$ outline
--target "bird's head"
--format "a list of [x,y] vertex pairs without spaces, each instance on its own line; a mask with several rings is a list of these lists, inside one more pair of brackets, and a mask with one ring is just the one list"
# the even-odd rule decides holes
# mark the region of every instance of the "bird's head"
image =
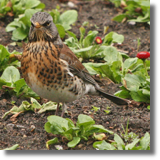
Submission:
[[45,12],[38,12],[34,14],[30,20],[31,21],[31,25],[29,33],[29,40],[30,42],[37,41],[54,41],[59,35],[56,27],[54,23],[53,24],[53,19],[51,15]]

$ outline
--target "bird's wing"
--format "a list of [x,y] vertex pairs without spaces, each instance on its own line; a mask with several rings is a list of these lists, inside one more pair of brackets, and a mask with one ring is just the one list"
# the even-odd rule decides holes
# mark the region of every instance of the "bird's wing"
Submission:
[[89,73],[79,60],[71,50],[64,44],[62,48],[61,49],[60,51],[59,49],[59,55],[60,59],[64,60],[68,63],[70,71],[72,74],[76,75],[85,81],[94,85],[96,90],[98,91],[100,95],[102,95],[107,98],[111,100],[113,102],[119,105],[127,105],[129,102],[130,101],[114,96],[107,93],[102,89],[101,89],[97,83],[94,79]]
[[64,60],[68,63],[70,71],[70,72],[79,77],[85,81],[90,83],[94,85],[97,85],[96,81],[94,79],[89,73],[87,70],[82,64],[76,56],[69,48],[67,45],[63,44],[63,46],[60,52],[60,56],[59,54],[60,59]]

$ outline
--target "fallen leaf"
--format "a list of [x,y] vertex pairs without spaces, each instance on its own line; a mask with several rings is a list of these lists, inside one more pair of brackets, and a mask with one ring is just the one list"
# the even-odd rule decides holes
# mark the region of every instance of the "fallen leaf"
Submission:
[[123,79],[123,84],[126,89],[127,89],[127,84],[125,79]]
[[10,119],[12,122],[15,121],[19,114],[23,113],[25,111],[20,111],[22,112],[19,112],[11,116]]
[[6,7],[12,7],[12,2],[10,0],[6,5]]
[[4,85],[3,84],[2,89],[5,89],[12,90],[16,87],[11,87]]
[[7,15],[11,17],[15,16],[14,15],[12,12],[8,12]]

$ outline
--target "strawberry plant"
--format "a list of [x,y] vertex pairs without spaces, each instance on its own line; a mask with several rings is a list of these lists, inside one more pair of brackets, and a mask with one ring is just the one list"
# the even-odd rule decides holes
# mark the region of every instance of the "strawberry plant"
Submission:
[[4,71],[5,68],[9,66],[21,67],[20,66],[20,62],[18,60],[12,59],[10,58],[12,54],[16,55],[20,55],[21,53],[14,51],[11,53],[9,52],[7,48],[2,45],[0,45],[0,72]]
[[20,78],[20,73],[18,69],[13,66],[8,66],[3,72],[0,78],[0,89],[2,89],[8,92],[10,93],[8,94],[14,94],[18,97],[22,96],[23,97],[32,97],[39,98],[39,96],[34,92],[30,89],[23,78]]
[[45,103],[42,105],[39,104],[37,100],[31,97],[30,99],[31,103],[30,103],[27,101],[23,101],[21,105],[19,107],[15,105],[13,106],[11,110],[8,111],[1,117],[4,118],[9,114],[13,114],[17,116],[22,113],[29,111],[31,111],[35,112],[39,114],[44,112],[47,111],[52,110],[56,110],[57,104],[54,102],[48,101],[50,102]]
[[[136,101],[150,103],[150,76],[148,76],[148,71],[150,68],[150,60],[147,60],[141,59],[142,55],[146,57],[144,58],[148,58],[150,54],[145,52],[141,52],[136,56],[140,56],[140,59],[136,58],[138,57],[133,58],[129,58],[126,54],[118,52],[116,48],[112,46],[108,46],[116,42],[118,43],[122,43],[124,39],[124,37],[114,32],[110,32],[103,38],[103,42],[101,46],[96,46],[98,45],[89,46],[94,48],[94,50],[90,50],[88,51],[82,52],[80,48],[78,51],[78,56],[84,58],[102,59],[105,61],[102,63],[92,63],[94,62],[83,63],[83,64],[92,75],[96,74],[100,74],[102,77],[106,77],[110,78],[113,82],[117,83],[121,83],[124,85],[119,88],[123,89],[119,91],[114,95],[124,98],[131,98]],[[68,42],[68,40],[66,40],[66,44],[77,54],[77,52],[73,49],[80,43],[76,40],[71,42],[71,38],[70,37]],[[75,39],[72,36],[72,40]]]
[[118,34],[114,32],[111,32],[106,35],[103,39],[104,39],[102,44],[102,40],[100,37],[96,37],[98,33],[98,31],[89,31],[87,35],[85,37],[85,29],[82,25],[79,30],[80,30],[80,39],[78,40],[75,34],[69,31],[67,31],[69,38],[65,40],[65,43],[77,56],[82,58],[83,59],[87,59],[91,58],[95,59],[99,58],[100,59],[104,58],[105,56],[103,51],[105,50],[106,46],[110,45],[113,43],[122,43],[124,39],[123,35]]
[[103,51],[106,53],[106,57],[103,59],[107,61],[104,63],[93,63],[91,62],[87,63],[83,63],[83,64],[91,74],[99,74],[104,77],[105,76],[109,77],[111,80],[117,83],[121,83],[124,85],[119,88],[123,89],[115,93],[115,95],[120,97],[123,98],[131,98],[136,101],[150,103],[150,76],[146,76],[149,74],[147,73],[146,75],[146,69],[148,70],[150,69],[150,61],[146,59],[146,68],[144,67],[143,62],[143,60],[137,58],[130,58],[126,59],[123,63],[122,58],[122,56],[118,53],[114,47],[108,46],[107,50]]
[[[94,133],[101,133],[103,132],[112,134],[113,132],[106,129],[101,125],[95,125],[95,121],[89,116],[81,114],[78,117],[78,119],[76,125],[71,120],[67,118],[63,118],[58,116],[53,115],[48,117],[48,121],[46,122],[44,127],[47,132],[55,135],[59,134],[62,136],[63,136],[69,141],[67,145],[69,145],[67,146],[73,148],[82,140],[80,139],[88,140],[91,135],[92,137]],[[57,142],[57,139],[53,138],[53,143]],[[100,137],[104,139],[104,135]],[[97,137],[96,135],[95,137]],[[99,139],[99,136],[98,137]],[[51,145],[51,142],[50,143]]]
[[[122,78],[122,84],[124,85],[119,88],[123,89],[115,93],[115,95],[120,97],[127,98],[131,98],[136,101],[150,103],[150,77],[147,70],[151,69],[150,68],[150,60],[143,60],[136,58],[130,58],[126,60],[123,65],[123,69],[122,72],[124,75]],[[125,72],[127,71],[128,69],[130,73]],[[148,56],[147,54],[147,56],[146,59]]]
[[111,143],[111,144],[105,141],[106,140],[94,142],[93,147],[99,150],[150,150],[150,135],[147,131],[146,134],[140,139],[136,138],[130,143],[125,144],[124,142],[120,136],[116,134],[114,134],[114,142]]
[[26,0],[28,1],[20,0],[0,0],[0,17],[3,17],[9,12],[16,17],[21,14],[22,14],[28,9],[34,9],[43,10],[41,9],[45,8],[45,4],[40,2],[39,0]]
[[148,22],[146,23],[150,24],[150,0],[134,0],[130,1],[126,0],[120,1],[121,0],[117,1],[111,0],[114,4],[115,2],[117,7],[120,6],[124,7],[125,13],[117,15],[117,16],[112,19],[115,21],[122,22],[122,19],[123,21],[125,17],[128,21],[141,22]]

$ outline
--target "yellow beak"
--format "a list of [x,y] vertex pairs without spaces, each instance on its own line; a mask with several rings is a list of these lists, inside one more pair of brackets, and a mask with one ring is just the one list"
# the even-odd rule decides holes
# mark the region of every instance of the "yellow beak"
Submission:
[[34,24],[36,28],[40,28],[42,26],[37,22]]

